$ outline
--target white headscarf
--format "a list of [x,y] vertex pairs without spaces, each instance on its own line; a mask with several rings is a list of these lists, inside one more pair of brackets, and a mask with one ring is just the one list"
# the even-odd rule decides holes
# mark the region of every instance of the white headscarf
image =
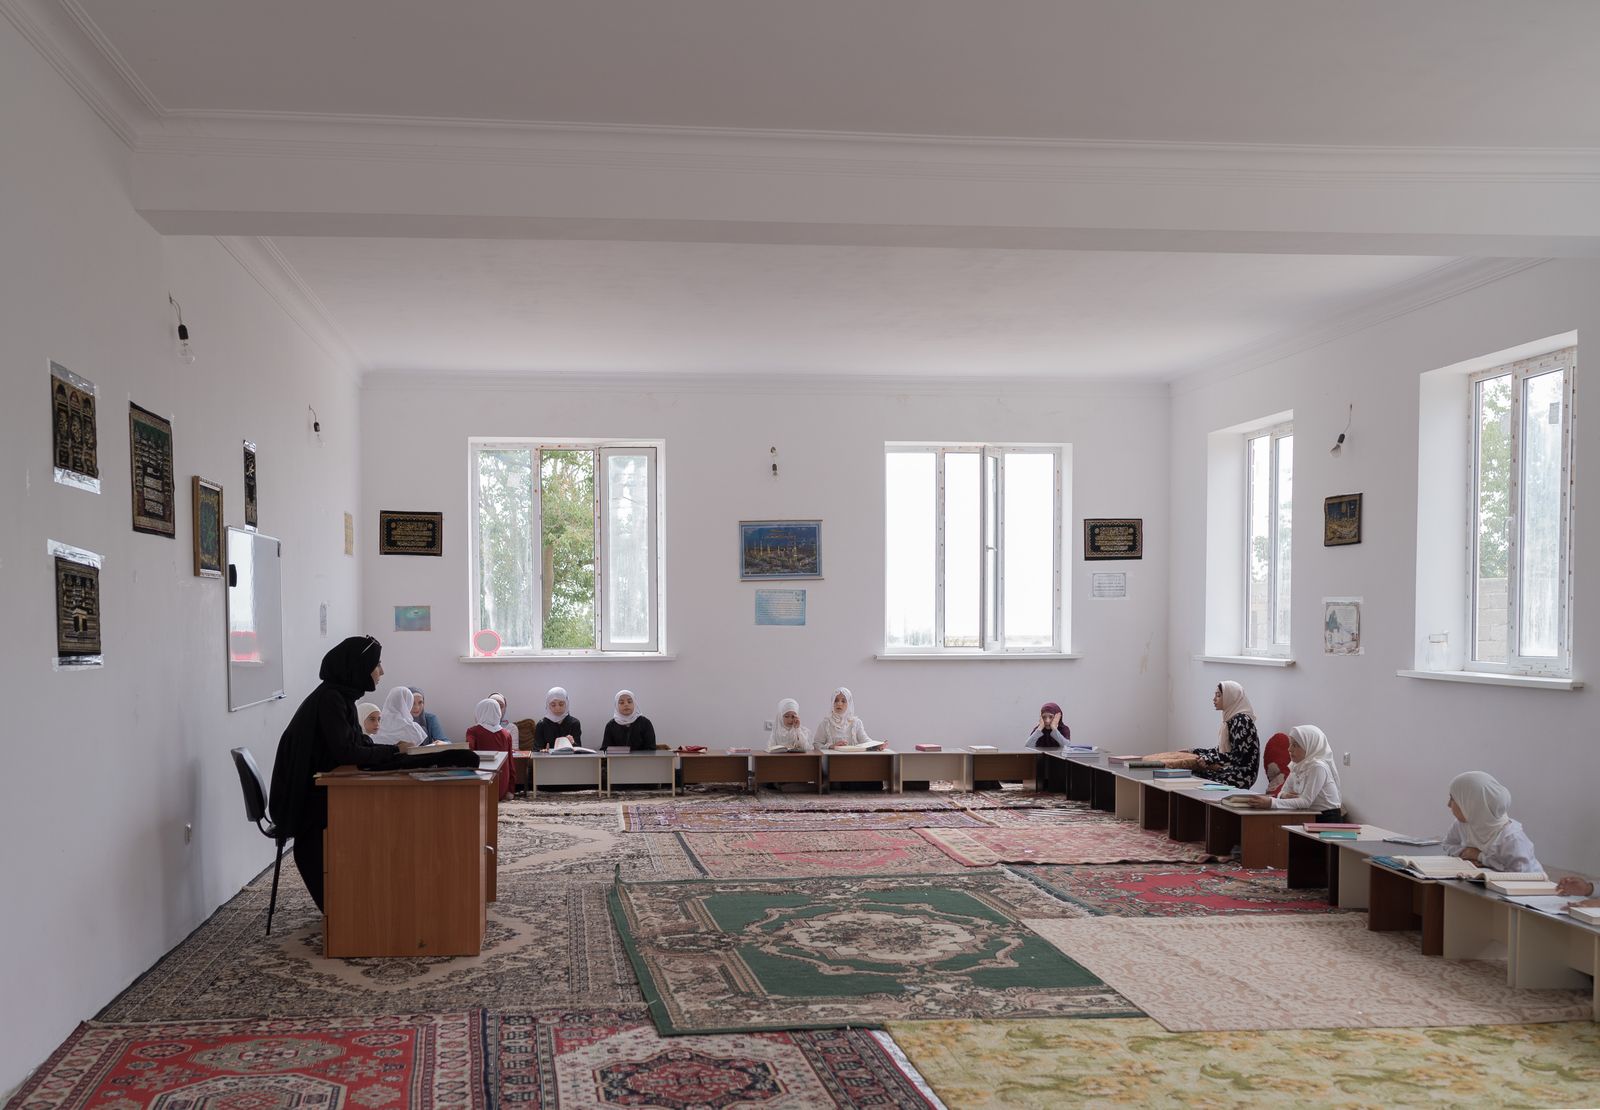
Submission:
[[507,702],[504,694],[498,692],[494,692],[489,695],[490,700],[495,700],[500,709],[500,727],[514,730],[511,721],[506,715]]
[[474,714],[475,725],[492,733],[502,731],[500,704],[492,698],[486,698],[479,701],[475,707]]
[[1481,849],[1489,847],[1499,836],[1510,820],[1508,813],[1511,796],[1507,789],[1489,774],[1479,771],[1469,771],[1458,775],[1450,782],[1449,795],[1464,814],[1464,840],[1466,846]]
[[854,710],[853,694],[848,688],[841,686],[834,690],[833,701],[841,694],[846,698],[846,705],[843,715],[830,703],[830,722],[840,728],[847,728],[855,717]]
[[798,743],[802,747],[810,745],[811,733],[803,724],[798,724],[791,728],[784,724],[785,713],[792,712],[799,716],[799,707],[796,699],[784,698],[778,704],[775,720],[772,743],[786,747],[791,747]]
[[1254,709],[1239,683],[1227,679],[1219,684],[1222,702],[1221,710],[1223,719],[1219,731],[1219,751],[1226,753],[1231,750],[1231,741],[1228,724],[1236,716],[1243,715],[1254,721],[1256,715]]
[[1292,742],[1298,743],[1305,751],[1305,759],[1291,762],[1286,783],[1281,793],[1289,797],[1303,797],[1308,791],[1304,788],[1302,776],[1316,763],[1326,763],[1336,779],[1337,773],[1330,744],[1322,730],[1316,726],[1303,725],[1291,728],[1288,734]]
[[414,702],[414,696],[409,688],[397,685],[385,698],[382,709],[379,730],[372,738],[373,742],[394,745],[402,741],[414,744],[426,742],[427,735],[411,716],[411,709]]
[[380,708],[377,704],[370,702],[360,702],[356,708],[356,712],[358,727],[365,735],[365,719],[375,712],[381,712]]
[[633,693],[628,690],[621,690],[614,696],[614,713],[613,720],[621,726],[626,727],[632,724],[639,716],[637,702],[635,697],[635,712],[625,715],[620,712],[619,704],[621,699],[624,695],[634,699]]
[[550,707],[551,701],[558,698],[567,703],[570,711],[570,700],[565,689],[560,687],[553,687],[546,693],[544,718],[556,724],[560,724],[565,719],[565,715],[559,717],[551,714]]

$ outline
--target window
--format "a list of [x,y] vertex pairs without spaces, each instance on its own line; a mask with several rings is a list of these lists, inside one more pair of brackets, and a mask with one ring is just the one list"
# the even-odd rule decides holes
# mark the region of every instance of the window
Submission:
[[1573,376],[1576,350],[1572,348],[1486,370],[1469,377],[1472,421],[1471,452],[1469,615],[1470,669],[1533,673],[1570,674],[1568,601],[1571,534],[1571,462]]
[[488,629],[500,637],[500,654],[647,652],[659,651],[659,495],[656,445],[603,442],[473,441],[470,446],[472,465],[471,583],[475,632]]
[[1064,447],[889,445],[886,449],[886,651],[996,653],[1061,651],[1063,638],[1060,565]]
[[1290,648],[1290,608],[1291,590],[1293,425],[1281,425],[1245,435],[1246,486],[1245,631],[1244,654],[1288,656]]

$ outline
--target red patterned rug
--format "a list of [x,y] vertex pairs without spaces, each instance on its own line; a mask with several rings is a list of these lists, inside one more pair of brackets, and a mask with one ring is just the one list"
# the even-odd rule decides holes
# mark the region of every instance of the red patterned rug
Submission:
[[767,1110],[798,1110],[827,1107],[872,1108],[930,1107],[907,1063],[886,1037],[857,1029],[661,1037],[644,1010],[597,1010],[541,1013],[492,1012],[485,1016],[485,1035],[491,1067],[489,1080],[496,1104],[541,1108],[658,1108],[662,1110],[718,1110],[759,1106]]
[[21,1110],[136,1110],[161,1107],[165,1110],[274,1110],[293,1107],[333,1110],[344,1107],[385,1110],[487,1107],[480,1012],[385,1017],[203,1021],[144,1024],[83,1023],[8,1104]]
[[1137,917],[1342,913],[1325,901],[1326,891],[1286,889],[1283,870],[1250,870],[1223,864],[1197,866],[1152,864],[1136,866],[1045,866],[1008,868],[1057,896],[1081,906],[1097,915]]

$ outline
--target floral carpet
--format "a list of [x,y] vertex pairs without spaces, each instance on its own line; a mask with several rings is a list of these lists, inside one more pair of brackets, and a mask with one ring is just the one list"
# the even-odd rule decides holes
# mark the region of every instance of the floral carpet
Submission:
[[703,1110],[760,1106],[769,1110],[812,1110],[816,1108],[906,1108],[931,1106],[915,1079],[874,1034],[861,1030],[793,1031],[663,1038],[642,1009],[541,1012],[494,1012],[486,1015],[487,1058],[492,1062],[488,1085],[497,1105],[527,1107],[533,1110],[652,1107],[661,1110]]
[[119,1025],[83,1023],[19,1091],[10,1105],[31,1110],[139,1110],[146,1107],[191,1110],[207,1107],[263,1108],[338,1108],[474,1108],[490,1105],[485,1091],[481,1019],[477,1012],[361,1018],[278,1019]]
[[1022,917],[1045,920],[1081,913],[1031,885],[997,872],[934,876],[618,883],[611,906],[660,1031],[674,1034],[875,1025],[887,1020],[944,1017],[1127,1015],[1134,1012],[1128,1002],[1021,924]]
[[1290,1106],[1341,1109],[1386,1107],[1567,1107],[1593,1105],[1600,1086],[1600,1026],[1586,1022],[1409,1029],[1363,1029],[1169,1033],[1147,1019],[1107,1020],[1048,1019],[1031,1021],[953,1021],[890,1023],[889,1032],[941,1098],[954,1108],[1038,1108],[1125,1105],[1160,1108]]
[[[700,874],[714,878],[912,874],[938,874],[954,870],[948,857],[930,845],[914,830],[782,831],[760,830],[740,833],[702,833],[644,834],[647,839],[673,837]],[[668,855],[664,848],[657,854]]]
[[913,829],[927,827],[950,828],[984,828],[987,824],[975,815],[952,806],[930,809],[795,808],[785,809],[748,806],[691,806],[626,804],[622,806],[622,829],[632,832],[740,832],[757,830],[804,831]]
[[1072,864],[1136,862],[1199,862],[1214,858],[1199,846],[1173,841],[1164,836],[1113,820],[1109,822],[1042,828],[919,829],[922,836],[962,866],[984,867],[1002,863]]
[[1370,932],[1360,914],[1246,917],[1037,919],[1025,923],[1118,990],[1169,1031],[1209,1030],[1402,1027],[1564,1021],[1590,1017],[1589,991],[1515,989],[1507,985],[1504,964],[1424,957],[1413,937],[1399,932]]
[[1158,864],[1103,866],[1038,865],[1011,868],[1014,873],[1097,915],[1148,917],[1307,913],[1344,913],[1326,902],[1326,891],[1286,889],[1282,870],[1247,870],[1235,864],[1213,863],[1204,865]]

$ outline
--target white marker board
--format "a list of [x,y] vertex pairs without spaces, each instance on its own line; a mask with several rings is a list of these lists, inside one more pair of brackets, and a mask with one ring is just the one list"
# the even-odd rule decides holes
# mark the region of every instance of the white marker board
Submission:
[[278,539],[248,530],[229,527],[227,538],[227,642],[229,710],[234,711],[284,697],[282,641],[281,544]]

